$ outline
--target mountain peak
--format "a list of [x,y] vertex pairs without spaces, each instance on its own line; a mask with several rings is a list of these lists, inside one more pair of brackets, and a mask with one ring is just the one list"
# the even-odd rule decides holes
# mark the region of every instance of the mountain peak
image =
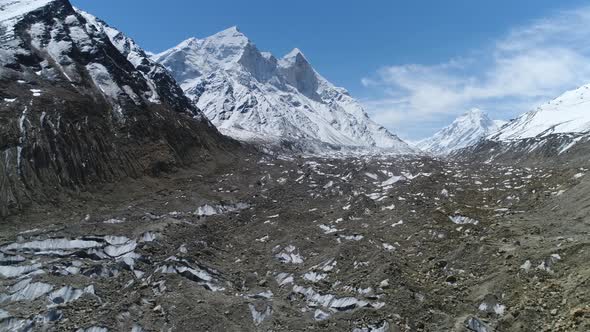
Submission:
[[236,25],[232,26],[222,31],[225,31],[233,33],[241,33],[240,29],[236,26],[234,26]]
[[448,126],[444,128],[431,137],[419,142],[417,146],[423,150],[434,154],[445,155],[455,150],[463,148],[474,144],[484,137],[492,133],[496,132],[503,123],[502,121],[494,121],[490,119],[486,112],[477,108],[473,108],[457,118]]
[[487,116],[486,112],[485,112],[478,108],[472,108],[467,112],[463,115],[476,116]]
[[307,59],[303,53],[299,48],[294,48],[282,58],[283,61],[289,63],[295,63],[299,61],[308,62]]
[[299,56],[297,55],[304,56],[303,52],[298,48],[293,48],[290,52],[285,55],[284,58],[289,58]]
[[477,122],[487,122],[491,121],[491,120],[486,112],[478,108],[473,108],[468,111],[460,116],[454,121],[457,122],[466,121]]
[[181,43],[180,45],[186,45],[188,46],[196,44],[199,42],[199,39],[195,37],[191,37],[182,42]]
[[237,26],[233,26],[217,33],[205,39],[211,41],[216,41],[217,44],[231,46],[240,45],[244,46],[251,41],[239,30]]

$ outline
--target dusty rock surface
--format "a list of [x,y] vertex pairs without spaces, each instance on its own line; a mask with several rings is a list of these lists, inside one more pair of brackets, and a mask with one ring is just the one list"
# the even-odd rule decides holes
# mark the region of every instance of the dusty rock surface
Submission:
[[184,171],[106,185],[93,192],[84,192],[56,206],[46,206],[4,219],[0,225],[0,330],[97,331],[541,331],[590,331],[590,196],[586,168],[523,168],[480,163],[457,163],[419,157],[298,158],[249,156],[231,166]]

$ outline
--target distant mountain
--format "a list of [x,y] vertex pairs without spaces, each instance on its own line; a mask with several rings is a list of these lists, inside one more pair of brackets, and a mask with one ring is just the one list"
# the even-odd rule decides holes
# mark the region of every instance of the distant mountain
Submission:
[[66,188],[78,189],[90,184],[150,173],[154,174],[174,166],[207,159],[217,151],[233,145],[233,141],[222,136],[184,94],[173,78],[162,66],[151,60],[131,39],[90,15],[74,9],[67,0],[3,0],[0,5],[0,129],[0,214],[6,214],[33,201],[54,200]]
[[460,116],[451,124],[435,134],[431,137],[417,143],[416,146],[422,150],[437,155],[446,155],[455,150],[461,149],[475,144],[483,138],[498,131],[506,122],[499,120],[491,120],[486,113],[478,109],[472,109],[472,110]]
[[287,142],[305,149],[319,149],[327,147],[378,148],[401,153],[408,153],[413,151],[407,144],[381,126],[371,121],[362,107],[345,89],[336,87],[317,73],[300,50],[295,49],[281,59],[277,59],[271,53],[259,51],[255,44],[236,28],[232,27],[205,39],[188,39],[177,46],[152,58],[169,69],[185,92],[218,128],[224,133],[241,140],[267,142]]
[[545,137],[552,134],[575,133],[586,133],[590,132],[590,84],[567,92],[532,111],[523,114],[509,123],[498,132],[490,137],[491,140],[506,141],[510,141],[535,137]]
[[570,162],[586,162],[588,151],[590,151],[590,85],[585,85],[576,89],[569,91],[529,112],[523,114],[508,123],[497,132],[490,135],[475,145],[459,152],[460,157],[474,160],[489,161],[529,161],[533,163],[541,161],[557,163]]

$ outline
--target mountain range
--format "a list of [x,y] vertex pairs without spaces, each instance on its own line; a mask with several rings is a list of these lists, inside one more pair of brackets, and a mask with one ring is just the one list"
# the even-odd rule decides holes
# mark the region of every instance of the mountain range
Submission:
[[525,113],[512,120],[496,132],[489,135],[472,146],[458,153],[468,159],[483,160],[488,162],[503,160],[513,162],[521,160],[531,160],[537,162],[541,160],[548,160],[559,163],[562,157],[570,160],[574,159],[582,162],[586,160],[585,156],[588,152],[588,147],[590,143],[590,109],[588,101],[590,97],[590,85],[585,85],[566,92],[556,98],[541,105],[535,109]]
[[512,121],[506,126],[490,137],[491,140],[508,141],[537,137],[546,137],[553,134],[576,133],[586,133],[590,131],[590,84],[588,84],[567,92],[556,98],[540,106],[534,110],[524,113]]
[[[198,162],[220,158],[227,152],[234,153],[240,144],[222,133],[242,141],[279,145],[294,150],[317,152],[333,150],[371,152],[417,153],[415,149],[370,119],[360,103],[344,89],[335,86],[318,73],[298,48],[279,58],[261,50],[235,26],[203,39],[191,38],[164,52],[154,55],[146,52],[126,35],[91,15],[75,8],[66,0],[9,0],[0,3],[0,130],[0,153],[0,212],[4,214],[39,199],[48,199],[65,188],[81,189],[93,184],[156,173]],[[584,85],[504,124],[477,110],[470,111],[430,138],[420,142],[417,147],[430,154],[440,155],[459,154],[487,159],[503,155],[522,156],[536,152],[545,157],[566,153],[576,146],[589,141],[590,117],[586,110],[590,85]]]
[[414,152],[408,145],[383,127],[370,120],[360,103],[352,97],[345,89],[334,86],[317,72],[299,49],[294,49],[279,60],[269,53],[260,51],[253,42],[236,28],[232,27],[204,39],[191,38],[168,50],[154,56],[153,59],[168,68],[187,95],[207,116],[221,132],[241,140],[263,142],[281,142],[296,145],[306,150],[316,150],[328,147],[341,148],[383,149],[400,153]]
[[470,158],[479,155],[485,159],[505,157],[514,158],[523,158],[534,155],[546,157],[561,155],[579,144],[590,142],[590,84],[566,92],[556,98],[545,103],[530,111],[524,113],[509,122],[492,120],[482,111],[475,109],[459,117],[449,126],[443,129],[431,137],[416,143],[417,147],[426,152],[437,155],[461,154]]

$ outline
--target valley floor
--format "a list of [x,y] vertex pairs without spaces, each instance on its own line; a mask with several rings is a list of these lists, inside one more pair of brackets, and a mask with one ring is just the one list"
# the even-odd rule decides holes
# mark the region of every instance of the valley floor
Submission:
[[251,157],[234,168],[183,171],[160,178],[148,178],[105,187],[98,193],[83,193],[61,209],[43,210],[4,220],[0,225],[0,330],[48,327],[60,331],[233,331],[586,331],[590,330],[590,184],[585,169],[521,168],[487,164],[465,164],[418,157],[373,157],[341,159]]

